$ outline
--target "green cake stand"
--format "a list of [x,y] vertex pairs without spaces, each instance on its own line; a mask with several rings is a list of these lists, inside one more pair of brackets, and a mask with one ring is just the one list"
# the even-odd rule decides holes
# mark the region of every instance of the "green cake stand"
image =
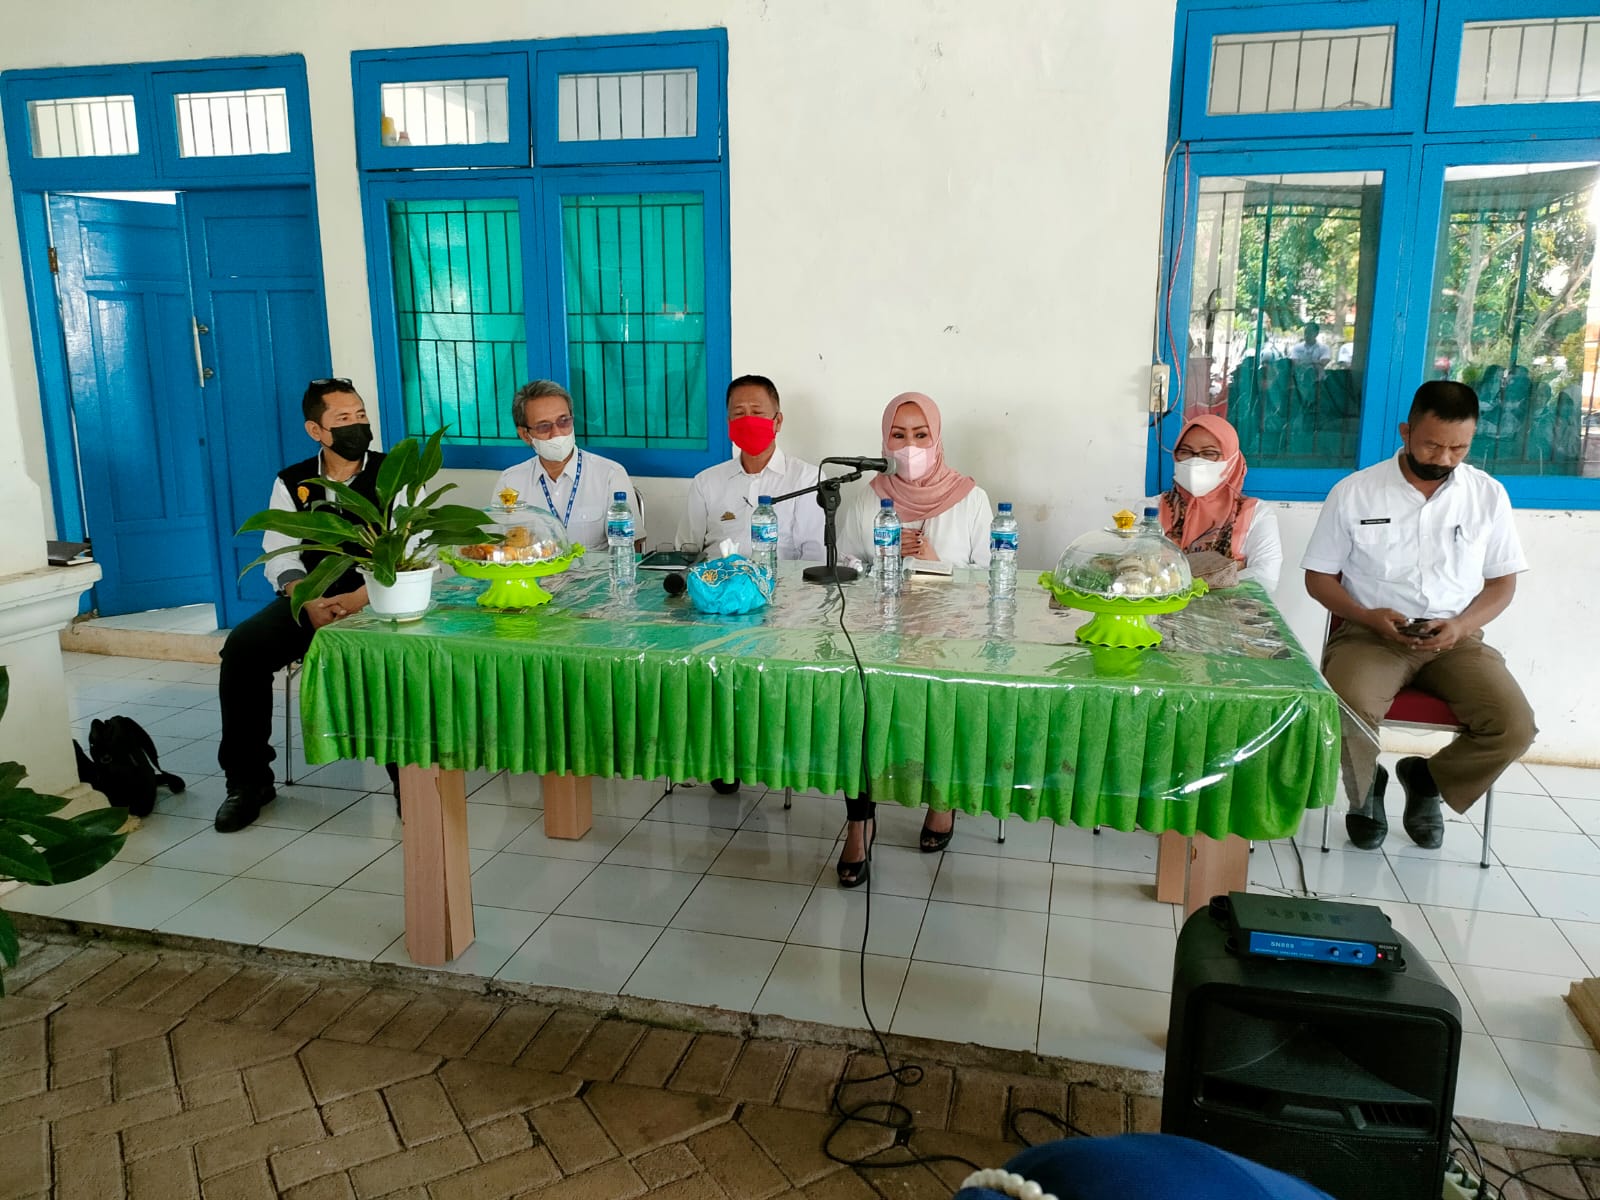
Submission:
[[1090,620],[1078,628],[1075,635],[1078,641],[1089,645],[1118,648],[1147,649],[1160,644],[1163,636],[1148,623],[1147,617],[1180,611],[1193,599],[1207,592],[1205,581],[1198,579],[1182,591],[1162,596],[1119,597],[1081,591],[1061,584],[1050,571],[1039,576],[1039,582],[1062,606],[1076,608],[1093,614]]
[[489,581],[490,586],[478,597],[477,605],[498,610],[516,610],[531,609],[549,602],[553,597],[537,582],[540,578],[565,572],[584,552],[584,546],[577,542],[567,553],[555,558],[529,562],[487,562],[467,559],[448,551],[441,553],[441,560],[450,564],[461,576]]

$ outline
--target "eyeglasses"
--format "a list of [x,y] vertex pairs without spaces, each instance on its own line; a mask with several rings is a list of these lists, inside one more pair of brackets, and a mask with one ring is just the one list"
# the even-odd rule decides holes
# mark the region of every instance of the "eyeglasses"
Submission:
[[349,378],[331,377],[311,380],[308,386],[315,388],[352,388],[352,382]]
[[1194,451],[1186,447],[1180,447],[1174,449],[1173,456],[1175,462],[1183,462],[1197,457],[1213,463],[1223,461],[1224,455],[1219,449],[1211,448],[1199,451]]
[[567,414],[553,421],[545,421],[533,426],[526,426],[534,436],[543,439],[547,439],[554,433],[566,433],[571,431],[574,426],[573,416]]

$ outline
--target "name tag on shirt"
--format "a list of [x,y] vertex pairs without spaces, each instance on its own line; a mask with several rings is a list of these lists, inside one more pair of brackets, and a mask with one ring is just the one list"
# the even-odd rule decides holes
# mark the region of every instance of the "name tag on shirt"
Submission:
[[1387,517],[1381,518],[1368,518],[1359,520],[1359,524],[1363,526],[1374,525],[1382,525],[1391,523],[1391,519]]

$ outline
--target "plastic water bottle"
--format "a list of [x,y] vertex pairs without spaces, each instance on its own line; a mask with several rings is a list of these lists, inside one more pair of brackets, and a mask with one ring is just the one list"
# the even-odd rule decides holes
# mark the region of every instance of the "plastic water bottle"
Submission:
[[880,512],[874,520],[873,535],[879,593],[898,593],[902,586],[901,540],[902,526],[891,499],[885,498],[881,500]]
[[989,581],[991,599],[1009,599],[1015,597],[1017,572],[1016,559],[1018,544],[1018,522],[1014,516],[1011,502],[1001,502],[991,525]]
[[612,584],[622,588],[630,588],[636,583],[635,530],[634,519],[625,492],[614,492],[613,501],[607,512],[606,528],[610,559],[610,573]]
[[762,495],[751,517],[751,560],[757,567],[766,569],[775,586],[777,572],[779,532],[777,519],[770,496]]
[[1165,536],[1159,517],[1159,506],[1146,506],[1143,510],[1141,525],[1146,530]]

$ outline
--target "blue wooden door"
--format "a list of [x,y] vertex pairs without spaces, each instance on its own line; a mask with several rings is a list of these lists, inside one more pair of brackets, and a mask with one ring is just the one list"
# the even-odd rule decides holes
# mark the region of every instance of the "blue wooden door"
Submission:
[[212,490],[216,508],[216,559],[219,565],[219,621],[230,628],[263,606],[272,595],[259,567],[240,578],[241,568],[261,552],[260,535],[235,536],[242,521],[267,505],[275,475],[287,464],[309,457],[316,448],[305,432],[299,404],[308,380],[331,374],[317,234],[309,188],[185,192],[182,198],[195,312],[206,332],[199,338],[204,365],[212,374],[205,380],[204,401]]
[[205,602],[214,598],[215,562],[204,456],[207,452],[194,355],[183,238],[176,205],[56,195],[50,197],[51,232],[58,264],[58,285],[80,465],[85,522],[104,575],[95,588],[95,606],[105,615]]

